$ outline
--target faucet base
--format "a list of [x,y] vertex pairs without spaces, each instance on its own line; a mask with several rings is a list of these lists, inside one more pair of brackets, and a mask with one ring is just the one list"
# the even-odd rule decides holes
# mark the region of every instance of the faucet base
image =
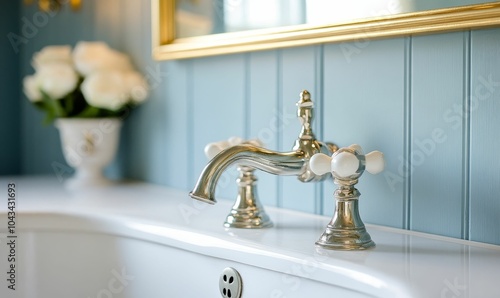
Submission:
[[266,213],[262,210],[256,210],[252,208],[248,210],[232,209],[230,213],[226,218],[224,223],[224,227],[229,228],[257,229],[264,228],[268,228],[273,226],[273,224]]
[[336,179],[336,183],[341,185],[334,194],[336,204],[334,214],[330,222],[316,244],[324,249],[343,250],[364,250],[375,246],[361,219],[359,214],[358,201],[360,193],[354,186],[357,180],[349,182],[343,182]]
[[326,229],[319,239],[315,244],[320,247],[325,249],[336,250],[362,250],[370,248],[375,247],[375,243],[371,239],[370,235],[366,230],[364,226],[356,228],[351,229],[341,228],[335,228],[331,225],[328,225]]
[[240,175],[237,181],[239,193],[235,203],[232,208],[224,223],[224,227],[231,228],[258,229],[272,227],[273,225],[269,217],[265,212],[263,207],[259,201],[256,188],[257,178],[254,174],[255,169],[245,166],[239,166],[238,168]]

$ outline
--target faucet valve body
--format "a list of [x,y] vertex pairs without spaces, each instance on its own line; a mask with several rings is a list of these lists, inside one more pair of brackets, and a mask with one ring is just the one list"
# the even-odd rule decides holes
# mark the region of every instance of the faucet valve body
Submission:
[[358,204],[360,193],[354,186],[358,183],[358,180],[365,170],[372,174],[376,174],[382,171],[384,167],[384,161],[383,154],[377,150],[364,155],[360,146],[356,145],[352,145],[346,148],[342,148],[335,152],[331,157],[324,154],[317,154],[312,157],[310,162],[311,168],[315,173],[320,174],[327,172],[331,172],[334,179],[334,183],[339,186],[334,195],[336,201],[334,214],[326,229],[317,242],[316,245],[325,249],[344,250],[361,250],[370,248],[375,246],[361,219],[359,213]]

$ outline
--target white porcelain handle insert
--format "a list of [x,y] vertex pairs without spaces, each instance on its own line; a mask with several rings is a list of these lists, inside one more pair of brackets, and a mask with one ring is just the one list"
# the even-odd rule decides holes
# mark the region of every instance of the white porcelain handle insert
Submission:
[[246,141],[243,139],[239,137],[232,137],[227,140],[220,141],[207,144],[204,149],[205,154],[208,159],[212,159],[218,154],[222,151],[232,146],[238,145],[244,143],[248,143],[257,146],[262,147],[263,143],[259,140],[258,139],[254,139]]
[[[365,155],[364,156],[360,145],[355,144],[348,147],[340,149],[331,156],[331,157],[322,153],[316,154],[311,158],[310,163],[311,170],[318,175],[322,175],[331,172],[336,178],[347,178],[356,175],[362,175],[363,170],[365,170],[372,174],[376,174],[383,171],[385,163],[383,153],[379,151],[373,151]],[[363,168],[363,161],[364,163],[364,169]]]

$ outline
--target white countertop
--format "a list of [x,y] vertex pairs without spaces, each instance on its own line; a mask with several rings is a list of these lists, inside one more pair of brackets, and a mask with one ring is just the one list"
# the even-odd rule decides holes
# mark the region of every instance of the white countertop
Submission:
[[[136,182],[124,183],[104,189],[75,193],[68,192],[55,178],[39,177],[0,177],[0,190],[7,194],[7,183],[12,182],[16,184],[17,198],[18,228],[43,229],[58,227],[55,222],[50,226],[40,226],[22,221],[22,214],[47,214],[70,215],[91,220],[80,226],[58,228],[88,229],[95,232],[108,233],[152,241],[197,253],[204,254],[318,281],[352,288],[362,284],[362,290],[383,297],[385,293],[397,291],[399,297],[498,297],[500,292],[496,287],[500,274],[500,246],[479,243],[373,225],[365,225],[377,247],[366,251],[329,251],[316,248],[314,244],[331,218],[269,207],[264,207],[274,223],[274,228],[258,230],[226,229],[222,224],[233,202],[221,200],[214,206],[191,200],[186,192],[160,186]],[[6,216],[0,214],[0,229],[5,227]],[[6,212],[7,204],[6,198],[4,203],[0,203],[0,212]]]

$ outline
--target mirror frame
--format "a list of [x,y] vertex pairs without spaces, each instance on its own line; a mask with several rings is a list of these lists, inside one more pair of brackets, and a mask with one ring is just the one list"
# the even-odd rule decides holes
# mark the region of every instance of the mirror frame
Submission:
[[461,30],[465,30],[500,26],[500,2],[456,7],[364,19],[343,23],[320,25],[302,25],[281,27],[266,29],[227,33],[176,39],[175,34],[175,0],[152,0],[152,49],[154,60],[167,60],[191,58],[234,53],[309,45],[325,43],[340,42],[393,37]]

